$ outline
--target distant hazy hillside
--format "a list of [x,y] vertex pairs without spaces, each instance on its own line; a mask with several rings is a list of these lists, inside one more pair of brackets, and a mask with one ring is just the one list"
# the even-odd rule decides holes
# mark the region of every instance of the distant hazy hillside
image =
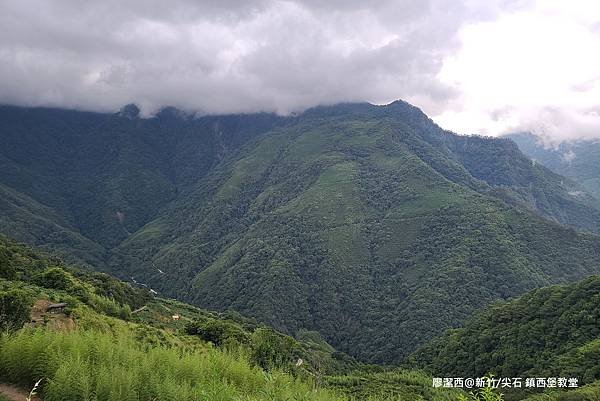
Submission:
[[592,194],[600,200],[600,140],[583,140],[567,142],[563,142],[555,147],[546,144],[538,137],[529,133],[510,134],[506,136],[517,143],[521,151],[557,173],[569,177],[578,181]]
[[598,232],[600,215],[594,200],[575,184],[525,157],[510,140],[458,136],[440,129],[418,109],[401,101],[385,106],[346,104],[312,109],[299,116],[283,118],[267,114],[193,118],[169,108],[152,119],[140,119],[134,106],[114,115],[6,107],[0,110],[0,133],[2,158],[0,231],[24,240],[52,247],[127,279],[131,277],[162,293],[218,310],[235,309],[293,335],[304,329],[319,331],[334,347],[367,361],[397,362],[444,329],[458,325],[480,306],[548,284],[575,280],[600,271],[600,239],[557,223]]

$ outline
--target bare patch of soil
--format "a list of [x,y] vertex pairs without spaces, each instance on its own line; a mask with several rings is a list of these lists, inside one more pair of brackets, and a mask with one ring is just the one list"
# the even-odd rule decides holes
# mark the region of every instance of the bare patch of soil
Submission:
[[[15,386],[3,383],[0,383],[0,394],[7,398],[11,401],[25,401],[29,395],[29,391],[20,388]],[[36,394],[30,399],[33,401],[42,401]]]

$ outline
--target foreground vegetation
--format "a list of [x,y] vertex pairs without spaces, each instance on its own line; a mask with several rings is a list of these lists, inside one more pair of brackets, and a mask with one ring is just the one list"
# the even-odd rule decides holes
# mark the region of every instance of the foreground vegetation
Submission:
[[[600,398],[600,393],[594,383],[600,380],[600,295],[600,276],[593,276],[573,284],[552,286],[534,290],[512,301],[499,303],[488,308],[471,318],[464,327],[450,330],[417,351],[411,358],[413,363],[437,375],[450,376],[480,377],[490,372],[499,377],[572,377],[578,379],[578,385],[591,385],[588,389],[575,394],[572,389],[562,395],[559,391],[550,399],[585,399],[584,394],[593,394]],[[522,397],[525,391],[519,391],[515,397]]]
[[303,381],[279,371],[271,371],[267,374],[259,368],[251,366],[244,358],[214,349],[210,350],[185,350],[160,346],[144,349],[133,336],[125,334],[118,335],[93,331],[75,331],[67,333],[43,330],[23,330],[0,340],[0,378],[28,387],[41,378],[47,379],[43,386],[43,393],[45,401],[90,400],[191,400],[259,400],[263,399],[280,400],[333,400],[337,398],[327,391],[317,389],[307,381]]
[[[235,313],[217,314],[175,301],[156,298],[143,289],[137,289],[103,274],[84,272],[65,265],[59,260],[4,239],[0,239],[0,326],[0,381],[28,388],[42,378],[40,392],[44,400],[266,400],[414,400],[451,401],[457,395],[456,391],[431,388],[431,377],[416,371],[386,370],[381,367],[362,365],[343,353],[337,352],[316,333],[306,332],[297,340]],[[65,302],[68,306],[60,313],[46,313],[36,322],[30,323],[33,303],[39,307],[40,302]]]
[[584,387],[566,392],[556,391],[547,391],[541,394],[535,394],[525,399],[525,401],[596,401],[600,400],[600,380]]
[[[28,388],[43,378],[40,394],[47,400],[280,400],[465,401],[496,401],[503,398],[498,390],[483,390],[469,394],[459,390],[432,388],[432,377],[422,371],[364,365],[334,349],[315,332],[304,332],[295,339],[233,312],[217,313],[200,309],[180,302],[153,297],[146,289],[136,288],[103,274],[86,272],[65,265],[62,261],[5,239],[0,240],[0,380]],[[598,321],[600,278],[592,277],[572,285],[550,287],[534,291],[517,300],[495,306],[474,318],[463,328],[449,332],[414,355],[419,365],[437,376],[475,375],[492,371],[501,376],[525,372],[532,375],[567,374],[577,376],[588,386],[575,390],[553,391],[537,394],[507,392],[505,400],[521,400],[528,396],[530,401],[596,401],[599,395],[598,372]],[[42,321],[30,323],[32,306],[40,301],[68,303],[63,313],[45,314]]]

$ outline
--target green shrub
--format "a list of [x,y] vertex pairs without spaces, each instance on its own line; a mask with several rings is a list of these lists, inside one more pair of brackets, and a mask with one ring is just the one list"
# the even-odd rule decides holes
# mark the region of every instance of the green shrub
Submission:
[[475,392],[471,392],[468,396],[460,394],[457,401],[503,401],[503,394],[499,393],[490,387],[485,387]]
[[120,304],[112,298],[108,298],[94,294],[90,294],[87,303],[89,305],[96,311],[110,316],[120,318],[124,320],[129,320],[131,317],[131,308],[127,305],[122,305]]
[[83,285],[79,284],[74,284],[69,292],[72,295],[81,301],[85,303],[89,303],[90,301],[90,293]]
[[15,289],[5,292],[0,292],[0,330],[15,330],[23,326],[30,318],[30,308],[32,300],[29,294],[24,291]]
[[17,275],[17,271],[12,261],[8,252],[5,248],[0,248],[0,278],[4,278],[8,280],[14,280]]
[[264,370],[283,369],[291,367],[301,355],[301,349],[297,342],[291,337],[282,335],[268,328],[259,328],[252,334],[251,361]]
[[143,289],[135,288],[106,274],[97,272],[83,272],[75,272],[79,278],[91,284],[94,288],[96,294],[107,298],[111,298],[120,304],[127,304],[133,309],[139,308],[148,302],[152,297],[148,291]]
[[215,320],[198,321],[188,324],[185,329],[187,334],[196,335],[204,340],[212,343],[217,346],[223,346],[230,347],[243,344],[247,344],[249,341],[248,335],[244,332],[242,328],[230,322],[214,319]]
[[52,267],[43,271],[35,276],[33,280],[36,284],[46,288],[61,290],[70,290],[73,286],[73,278],[69,273],[62,269],[56,267]]

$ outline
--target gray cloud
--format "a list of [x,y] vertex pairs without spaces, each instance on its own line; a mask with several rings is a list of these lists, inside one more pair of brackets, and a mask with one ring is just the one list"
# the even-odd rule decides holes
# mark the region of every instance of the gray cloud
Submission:
[[148,114],[166,104],[205,113],[249,112],[263,110],[287,113],[315,105],[344,101],[386,102],[400,97],[412,101],[430,113],[439,113],[456,94],[453,88],[441,83],[436,77],[443,59],[460,45],[455,36],[464,23],[493,19],[500,11],[523,7],[524,1],[386,0],[375,3],[355,0],[322,2],[314,0],[281,1],[263,0],[246,1],[226,0],[177,0],[166,2],[158,0],[104,1],[56,0],[5,0],[0,5],[0,102],[27,105],[44,105],[106,111],[114,110],[127,103],[136,102]]

